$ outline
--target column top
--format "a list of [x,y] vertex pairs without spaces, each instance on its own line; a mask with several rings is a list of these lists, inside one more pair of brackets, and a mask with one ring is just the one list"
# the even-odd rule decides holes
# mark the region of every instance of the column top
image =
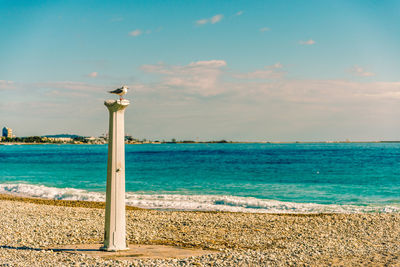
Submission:
[[121,100],[106,100],[104,103],[105,106],[111,111],[116,111],[125,109],[130,103],[129,100],[125,99]]

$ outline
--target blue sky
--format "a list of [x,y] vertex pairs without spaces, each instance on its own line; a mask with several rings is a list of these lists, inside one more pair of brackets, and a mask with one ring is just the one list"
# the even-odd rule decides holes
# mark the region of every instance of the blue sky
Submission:
[[106,132],[108,115],[102,101],[111,97],[104,92],[126,83],[133,90],[126,96],[133,102],[126,112],[126,132],[140,138],[163,139],[212,139],[289,141],[324,140],[400,140],[400,77],[400,1],[367,1],[40,1],[0,1],[0,123],[11,127],[18,136],[52,134],[65,132],[86,135],[98,135]]

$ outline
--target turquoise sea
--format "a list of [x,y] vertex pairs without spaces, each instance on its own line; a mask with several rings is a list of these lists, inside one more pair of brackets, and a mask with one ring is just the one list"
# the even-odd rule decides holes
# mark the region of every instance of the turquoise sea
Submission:
[[[126,145],[126,187],[128,204],[148,208],[190,210],[219,210],[253,212],[400,212],[400,143],[355,143],[313,144],[166,144]],[[1,145],[0,150],[0,193],[7,193],[57,199],[104,200],[106,180],[107,152],[107,145]]]

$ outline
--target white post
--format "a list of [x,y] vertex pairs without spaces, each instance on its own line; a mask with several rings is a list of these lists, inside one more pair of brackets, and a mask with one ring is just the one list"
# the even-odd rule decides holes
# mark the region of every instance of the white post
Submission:
[[108,161],[107,172],[106,202],[105,221],[104,244],[101,250],[114,251],[124,250],[128,249],[126,239],[125,199],[125,170],[124,115],[125,108],[129,105],[129,101],[124,99],[125,100],[108,100],[104,102],[105,106],[108,108],[110,116],[109,121]]

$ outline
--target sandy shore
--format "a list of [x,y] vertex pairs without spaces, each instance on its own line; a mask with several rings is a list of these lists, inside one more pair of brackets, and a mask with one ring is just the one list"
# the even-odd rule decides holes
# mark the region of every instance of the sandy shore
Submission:
[[367,266],[400,266],[400,214],[335,214],[313,215],[284,215],[208,212],[185,212],[159,211],[130,208],[127,212],[127,235],[130,244],[158,244],[211,249],[220,253],[183,259],[119,261],[62,252],[54,252],[43,248],[60,245],[102,242],[104,213],[103,204],[94,202],[59,201],[21,198],[0,195],[0,266],[129,266],[281,266],[294,265],[319,266],[324,265]]

